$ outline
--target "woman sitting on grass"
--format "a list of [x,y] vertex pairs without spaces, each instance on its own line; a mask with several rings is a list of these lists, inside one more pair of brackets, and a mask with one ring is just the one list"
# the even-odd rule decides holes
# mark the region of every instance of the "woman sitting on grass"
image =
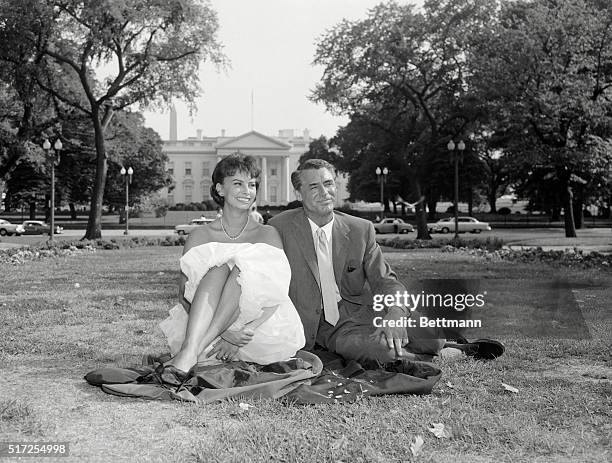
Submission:
[[196,228],[188,237],[180,263],[182,273],[180,287],[181,304],[172,309],[169,317],[160,325],[168,340],[173,357],[160,368],[160,372],[181,382],[188,376],[187,372],[200,361],[215,356],[221,361],[241,360],[263,364],[267,364],[288,359],[304,346],[305,340],[301,320],[288,295],[291,272],[278,232],[271,226],[260,224],[249,218],[251,206],[255,202],[260,172],[253,157],[234,154],[223,159],[216,165],[212,177],[211,196],[222,208],[221,216],[206,226]]

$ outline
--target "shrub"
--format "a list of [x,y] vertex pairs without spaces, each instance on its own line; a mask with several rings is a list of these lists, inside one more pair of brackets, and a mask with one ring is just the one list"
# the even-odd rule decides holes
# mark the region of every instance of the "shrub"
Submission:
[[507,207],[502,207],[497,211],[499,215],[501,215],[503,216],[511,214],[511,210]]
[[155,215],[155,217],[158,218],[164,217],[166,216],[169,209],[168,205],[166,204],[161,204],[163,205],[159,205],[154,209]]
[[448,246],[455,248],[474,249],[480,249],[490,251],[498,250],[503,248],[504,244],[503,240],[496,238],[488,238],[484,240],[460,238],[456,240],[454,238],[448,241],[440,240],[411,240],[398,237],[390,238],[378,239],[379,244],[385,246],[402,249],[441,248]]
[[202,202],[203,206],[205,206],[205,209],[202,210],[211,211],[216,210],[218,206],[215,201],[211,199],[207,199]]
[[51,257],[63,257],[99,250],[116,250],[124,248],[130,248],[148,246],[184,246],[186,239],[184,236],[168,236],[160,238],[134,237],[127,239],[110,239],[63,241],[27,247],[3,249],[0,249],[0,264],[5,263],[16,265],[28,261]]

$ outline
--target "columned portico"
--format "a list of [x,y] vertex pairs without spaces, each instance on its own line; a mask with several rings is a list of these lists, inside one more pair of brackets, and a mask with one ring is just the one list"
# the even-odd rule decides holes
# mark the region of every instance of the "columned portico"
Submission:
[[267,165],[267,160],[265,156],[261,156],[261,181],[259,191],[260,189],[260,202],[264,203],[268,203],[268,185],[267,170],[268,172]]
[[211,201],[210,190],[210,177],[215,165],[225,157],[236,152],[255,157],[262,170],[257,203],[264,206],[278,206],[286,204],[295,198],[291,182],[291,171],[296,168],[299,158],[308,148],[308,144],[311,140],[307,134],[302,137],[296,137],[289,133],[281,132],[278,138],[268,136],[252,131],[237,137],[204,137],[200,135],[184,140],[171,140],[164,142],[164,151],[169,158],[166,168],[170,171],[176,186],[172,193],[164,192],[170,204]]
[[290,203],[291,192],[292,186],[291,182],[290,159],[289,155],[283,158],[283,179],[282,184],[284,188],[283,196],[283,200]]

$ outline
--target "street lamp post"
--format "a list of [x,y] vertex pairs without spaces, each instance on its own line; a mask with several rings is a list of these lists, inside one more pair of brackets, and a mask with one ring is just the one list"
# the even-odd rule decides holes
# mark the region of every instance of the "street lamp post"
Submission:
[[[462,155],[465,148],[465,143],[461,139],[456,146],[452,139],[451,139],[447,145],[448,150],[450,151],[454,161],[454,205],[453,207],[454,211],[455,239],[459,239],[458,222],[458,213],[459,181],[458,166],[459,160]],[[458,153],[454,153],[455,147],[458,151]]]
[[131,184],[132,176],[134,172],[131,166],[126,171],[125,167],[122,167],[120,172],[122,176],[125,176],[125,228],[124,235],[129,235],[129,184]]
[[[54,152],[51,158],[51,184],[50,207],[50,221],[49,240],[53,241],[55,230],[54,210],[55,208],[55,167],[60,163],[61,150],[63,147],[61,140],[57,139],[53,146]],[[42,146],[48,158],[51,145],[48,139],[45,139]]]
[[381,168],[377,167],[375,171],[379,181],[380,185],[380,202],[382,207],[381,218],[383,218],[385,209],[384,204],[384,182],[386,182],[386,178],[389,172],[388,168],[386,167]]

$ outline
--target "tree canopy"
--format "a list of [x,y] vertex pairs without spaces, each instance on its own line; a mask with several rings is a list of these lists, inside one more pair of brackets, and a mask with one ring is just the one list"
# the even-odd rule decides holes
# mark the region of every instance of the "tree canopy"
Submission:
[[[313,92],[312,99],[325,105],[331,112],[355,116],[360,121],[376,127],[395,149],[386,151],[392,155],[414,187],[416,198],[420,197],[427,185],[429,167],[436,157],[447,156],[446,143],[453,137],[465,136],[475,116],[475,107],[470,100],[466,84],[467,69],[466,52],[470,37],[488,20],[490,2],[482,0],[432,0],[425,2],[423,12],[419,12],[411,5],[400,5],[394,2],[381,4],[371,10],[367,18],[360,21],[343,21],[329,31],[319,40],[314,62],[324,68],[322,79]],[[428,237],[424,208],[419,203],[417,210],[418,238]]]
[[483,31],[471,54],[472,70],[470,82],[490,116],[489,120],[500,139],[500,144],[519,166],[514,172],[528,175],[514,180],[519,184],[534,185],[530,175],[540,176],[536,185],[554,187],[553,194],[560,198],[565,214],[566,236],[575,236],[573,212],[575,202],[583,203],[583,197],[574,198],[576,191],[583,192],[585,183],[596,184],[610,166],[610,153],[603,148],[612,133],[612,40],[612,4],[595,0],[540,0],[536,1],[517,1],[504,4],[493,27]]
[[[199,92],[198,68],[206,60],[220,65],[225,61],[215,34],[218,27],[216,15],[206,2],[195,0],[103,0],[95,2],[80,0],[34,0],[27,2],[16,0],[4,0],[0,5],[0,42],[16,45],[2,50],[0,61],[15,68],[16,63],[32,63],[27,69],[29,80],[51,97],[55,108],[86,115],[92,125],[96,155],[95,179],[86,238],[97,238],[101,236],[101,212],[108,165],[108,157],[105,134],[115,111],[135,105],[146,106],[168,103],[174,98],[181,98],[192,103]],[[108,72],[104,76],[100,73],[101,68]]]
[[[496,196],[513,186],[520,194],[535,195],[534,189],[520,187],[538,178],[556,188],[555,195],[563,199],[567,236],[575,236],[573,209],[582,210],[581,204],[606,185],[610,164],[612,65],[612,3],[600,0],[517,0],[500,2],[485,0],[427,0],[421,9],[391,1],[374,7],[364,20],[340,22],[319,39],[314,63],[323,66],[323,75],[310,98],[325,105],[330,112],[350,116],[349,125],[340,129],[332,141],[341,147],[341,165],[351,172],[357,194],[366,195],[376,181],[371,165],[382,162],[398,166],[402,188],[409,187],[416,198],[426,194],[429,205],[449,194],[447,141],[466,141],[465,162],[460,175],[462,196],[469,202],[483,190],[494,211]],[[426,238],[424,210],[417,210],[418,238]]]

